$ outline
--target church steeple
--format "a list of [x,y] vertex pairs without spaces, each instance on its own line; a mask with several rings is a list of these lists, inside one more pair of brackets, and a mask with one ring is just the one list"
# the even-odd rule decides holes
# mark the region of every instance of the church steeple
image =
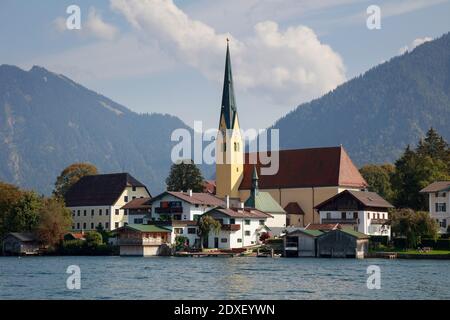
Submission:
[[256,198],[258,194],[258,187],[259,189],[258,182],[259,178],[257,172],[256,166],[254,164],[253,168],[252,179],[252,185],[250,195],[248,199],[246,200],[245,205],[247,207],[255,208],[256,206]]
[[224,118],[226,129],[234,129],[236,116],[237,116],[237,110],[234,91],[232,71],[230,54],[229,45],[229,41],[227,38],[227,47],[225,68],[224,81],[222,98],[221,111],[221,122]]

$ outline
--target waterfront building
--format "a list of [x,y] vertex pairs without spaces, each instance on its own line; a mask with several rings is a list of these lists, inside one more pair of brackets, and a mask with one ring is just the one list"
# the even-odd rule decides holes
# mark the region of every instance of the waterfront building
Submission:
[[34,255],[39,254],[41,246],[40,245],[37,237],[35,234],[27,232],[20,232],[16,233],[9,233],[3,238],[2,245],[3,255]]
[[171,253],[169,245],[171,241],[170,239],[171,231],[163,227],[154,225],[136,224],[129,224],[115,230],[118,236],[118,244],[120,248],[120,256],[147,256],[166,255],[170,255]]
[[285,236],[283,236],[284,252],[284,257],[317,257],[317,238],[325,232],[318,230],[312,230],[297,228],[297,229],[287,232]]
[[152,207],[150,219],[143,222],[147,223],[154,224],[163,226],[172,231],[171,240],[173,244],[177,235],[187,238],[189,246],[199,247],[199,240],[197,223],[199,218],[206,212],[217,206],[226,207],[225,201],[209,193],[197,193],[189,190],[186,192],[178,192],[166,191],[151,199],[148,203]]
[[[273,151],[271,155],[273,158],[278,157],[279,167],[278,171],[272,175],[261,175],[261,168],[267,165],[262,165],[258,155],[244,153],[244,142],[241,134],[234,88],[229,46],[227,46],[224,81],[220,116],[219,121],[219,129],[220,133],[216,142],[216,195],[220,198],[230,197],[231,201],[236,205],[247,200],[251,194],[253,180],[254,166],[259,176],[259,190],[270,194],[282,208],[296,209],[290,212],[289,224],[303,227],[311,223],[319,223],[320,217],[314,207],[329,198],[345,190],[361,190],[367,188],[367,183],[361,175],[342,146],[334,147]],[[257,163],[249,163],[254,158]]]
[[368,252],[369,236],[352,229],[344,228],[328,231],[317,237],[317,256],[320,257],[343,258],[364,258]]
[[102,227],[106,230],[113,230],[123,226],[129,222],[127,212],[123,207],[129,202],[138,198],[147,198],[151,197],[150,193],[146,186],[127,173],[116,173],[114,174],[106,174],[86,176],[82,178],[69,189],[65,196],[65,202],[67,207],[72,211],[73,221],[72,230],[94,230],[98,227]]
[[420,192],[424,194],[428,194],[429,212],[431,217],[436,220],[439,225],[439,233],[449,233],[450,229],[450,181],[436,181],[424,188]]
[[241,248],[254,246],[260,244],[260,238],[263,233],[271,232],[270,230],[266,225],[266,220],[273,217],[269,214],[253,208],[243,208],[217,207],[205,213],[211,216],[221,224],[221,229],[217,232],[211,232],[208,236],[203,239],[203,246],[206,248],[231,249]]
[[390,221],[388,215],[388,209],[394,207],[375,192],[346,190],[314,207],[319,211],[321,224],[338,224],[345,228],[350,228],[361,233],[372,236],[384,236],[390,238],[391,231],[390,228]]

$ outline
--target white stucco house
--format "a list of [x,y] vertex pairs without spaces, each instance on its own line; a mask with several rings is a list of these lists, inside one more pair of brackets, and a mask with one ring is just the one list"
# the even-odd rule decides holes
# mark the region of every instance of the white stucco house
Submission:
[[65,204],[72,212],[73,221],[72,230],[81,230],[85,231],[94,230],[99,226],[110,231],[121,227],[129,223],[128,212],[122,208],[129,202],[138,198],[151,198],[150,193],[146,186],[127,173],[110,174],[92,175],[83,177],[69,189],[65,196]]
[[450,181],[438,181],[429,185],[420,191],[420,192],[424,194],[428,194],[429,210],[430,216],[436,220],[440,227],[439,232],[442,233],[448,233],[450,224]]
[[173,244],[177,236],[187,237],[189,246],[194,246],[199,247],[199,240],[197,224],[199,217],[213,208],[226,205],[223,200],[209,193],[196,193],[189,190],[186,192],[178,192],[166,191],[151,199],[148,203],[152,207],[151,212],[151,218],[143,222],[163,226],[172,232],[170,239]]
[[353,227],[354,230],[369,236],[387,236],[389,239],[391,235],[391,230],[388,209],[394,207],[375,192],[346,190],[323,202],[315,207],[318,211],[320,215],[320,224],[339,224],[344,227]]
[[203,246],[206,248],[231,249],[241,248],[254,246],[260,244],[260,237],[262,233],[269,232],[270,230],[266,225],[267,220],[273,217],[269,214],[253,208],[223,208],[217,207],[204,214],[210,215],[216,220],[220,222],[221,228],[219,232],[211,232],[208,236],[203,239]]

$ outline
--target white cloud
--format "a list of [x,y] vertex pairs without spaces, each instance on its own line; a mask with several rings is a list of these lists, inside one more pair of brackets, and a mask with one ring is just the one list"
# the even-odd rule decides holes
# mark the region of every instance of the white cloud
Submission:
[[164,50],[181,63],[186,63],[198,69],[209,79],[221,82],[223,75],[225,39],[230,37],[235,80],[239,88],[252,91],[257,94],[266,96],[278,104],[296,104],[318,96],[334,88],[345,80],[345,69],[341,57],[332,48],[321,43],[312,29],[305,26],[290,27],[285,30],[280,30],[276,22],[268,21],[257,23],[254,27],[254,34],[244,39],[237,39],[229,34],[221,34],[205,23],[192,19],[175,5],[172,0],[111,0],[111,8],[124,15],[131,25],[144,37],[156,40]]
[[84,29],[90,34],[98,38],[108,40],[112,40],[117,36],[118,31],[116,27],[103,21],[103,20],[100,14],[96,12],[95,7],[90,7],[87,20],[84,24]]
[[401,55],[409,51],[410,52],[414,50],[417,47],[423,44],[423,43],[428,42],[434,40],[430,37],[425,37],[423,38],[418,38],[413,41],[412,42],[409,46],[407,45],[401,48],[400,48],[398,53]]
[[[90,7],[88,12],[87,19],[81,23],[81,29],[78,34],[85,37],[92,37],[103,40],[114,40],[117,36],[119,32],[117,28],[111,24],[103,21],[102,16],[98,13],[94,7]],[[66,25],[66,19],[63,17],[57,17],[53,22],[55,29],[59,32],[63,32],[68,31]]]

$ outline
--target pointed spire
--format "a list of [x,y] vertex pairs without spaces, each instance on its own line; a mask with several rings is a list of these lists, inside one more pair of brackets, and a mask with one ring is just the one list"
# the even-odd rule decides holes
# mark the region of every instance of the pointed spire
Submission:
[[234,92],[232,72],[230,53],[229,46],[229,40],[227,37],[227,46],[226,59],[224,80],[222,100],[221,111],[221,117],[224,116],[225,120],[226,128],[229,129],[233,129],[234,127],[237,110],[236,105]]
[[252,181],[252,185],[250,195],[248,199],[246,200],[245,205],[246,207],[255,208],[256,202],[256,197],[258,193],[258,180],[259,180],[257,172],[256,165],[253,166]]

